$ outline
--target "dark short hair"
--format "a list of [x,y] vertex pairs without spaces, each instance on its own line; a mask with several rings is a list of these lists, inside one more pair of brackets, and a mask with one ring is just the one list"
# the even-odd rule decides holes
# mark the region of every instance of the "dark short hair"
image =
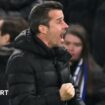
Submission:
[[66,31],[63,37],[64,39],[67,34],[71,34],[78,37],[79,39],[80,37],[81,42],[82,40],[83,46],[82,55],[80,55],[84,58],[87,58],[89,53],[89,46],[87,38],[88,40],[87,35],[87,33],[85,29],[82,25],[76,24],[71,24],[67,30]]
[[44,2],[39,4],[35,4],[32,9],[29,16],[29,23],[31,31],[35,34],[39,33],[38,26],[40,25],[44,25],[48,26],[48,25],[50,18],[48,15],[49,11],[54,10],[52,9],[56,9],[63,10],[63,5],[60,3],[56,1],[46,1]]
[[15,39],[17,35],[19,35],[20,32],[25,29],[28,28],[28,23],[24,18],[20,17],[8,17],[3,19],[3,24],[2,24],[0,29],[1,33],[2,36],[6,34],[9,34],[10,36],[10,42],[11,42]]

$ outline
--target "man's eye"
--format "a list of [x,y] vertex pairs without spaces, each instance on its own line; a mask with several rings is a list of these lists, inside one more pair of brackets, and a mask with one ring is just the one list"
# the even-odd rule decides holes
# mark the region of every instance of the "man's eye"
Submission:
[[56,22],[59,24],[62,22],[60,21]]

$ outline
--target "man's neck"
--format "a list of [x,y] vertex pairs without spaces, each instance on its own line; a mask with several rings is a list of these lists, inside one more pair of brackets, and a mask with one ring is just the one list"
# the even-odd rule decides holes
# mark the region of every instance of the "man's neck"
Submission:
[[48,41],[45,37],[44,35],[40,34],[37,35],[37,36],[47,47],[51,48],[51,46],[50,46]]

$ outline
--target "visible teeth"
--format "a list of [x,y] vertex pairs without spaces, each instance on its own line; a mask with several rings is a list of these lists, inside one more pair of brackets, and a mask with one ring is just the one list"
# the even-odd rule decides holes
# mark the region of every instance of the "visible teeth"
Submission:
[[63,33],[64,35],[66,33],[66,29]]
[[63,32],[62,33],[60,36],[62,39],[63,37],[66,32],[66,30]]

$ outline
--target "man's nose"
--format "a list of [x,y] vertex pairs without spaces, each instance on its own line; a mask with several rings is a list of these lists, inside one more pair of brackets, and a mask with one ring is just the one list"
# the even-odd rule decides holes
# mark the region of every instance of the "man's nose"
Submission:
[[65,21],[64,23],[64,28],[68,28],[69,27],[67,23]]
[[63,22],[63,26],[65,29],[69,27],[68,25],[64,20]]

